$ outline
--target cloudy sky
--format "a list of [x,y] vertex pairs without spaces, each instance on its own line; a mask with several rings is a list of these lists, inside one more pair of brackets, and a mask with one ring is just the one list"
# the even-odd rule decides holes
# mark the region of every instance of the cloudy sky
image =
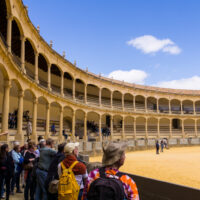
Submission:
[[23,0],[24,4],[28,6],[29,14],[31,20],[35,26],[39,25],[41,36],[48,42],[53,39],[53,48],[59,53],[66,52],[66,58],[73,63],[76,59],[77,66],[83,69],[87,67],[89,71],[116,79],[139,84],[173,88],[194,89],[200,89],[200,1],[196,0],[150,0],[61,0],[57,1],[53,0]]

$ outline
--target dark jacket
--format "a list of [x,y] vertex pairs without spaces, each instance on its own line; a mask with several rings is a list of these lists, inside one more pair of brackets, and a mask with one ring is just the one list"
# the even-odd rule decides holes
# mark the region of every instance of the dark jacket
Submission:
[[10,177],[11,178],[14,174],[14,164],[13,159],[10,153],[7,153],[5,157],[2,158],[1,156],[0,161],[0,173],[4,174],[6,177]]

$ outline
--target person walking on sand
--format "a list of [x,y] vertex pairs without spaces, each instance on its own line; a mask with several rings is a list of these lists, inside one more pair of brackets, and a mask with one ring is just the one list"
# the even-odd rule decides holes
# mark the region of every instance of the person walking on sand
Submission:
[[159,154],[159,148],[160,144],[159,146],[159,141],[156,141],[156,154]]

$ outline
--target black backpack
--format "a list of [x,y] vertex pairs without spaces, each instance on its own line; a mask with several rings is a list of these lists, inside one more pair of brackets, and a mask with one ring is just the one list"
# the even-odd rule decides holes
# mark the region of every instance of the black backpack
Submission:
[[[105,170],[105,168],[100,168],[99,170],[100,176],[101,177],[97,179],[91,183],[87,196],[87,200],[123,200],[127,199],[126,197],[122,183],[119,179],[116,178],[106,177]],[[114,176],[120,177],[119,178],[123,175],[125,175],[119,172]]]

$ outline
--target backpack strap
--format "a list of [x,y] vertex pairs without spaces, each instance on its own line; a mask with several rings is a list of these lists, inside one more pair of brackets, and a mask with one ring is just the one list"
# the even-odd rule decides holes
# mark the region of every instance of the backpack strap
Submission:
[[72,170],[74,166],[79,162],[77,161],[76,161],[72,164],[70,164],[72,165],[68,168]]

